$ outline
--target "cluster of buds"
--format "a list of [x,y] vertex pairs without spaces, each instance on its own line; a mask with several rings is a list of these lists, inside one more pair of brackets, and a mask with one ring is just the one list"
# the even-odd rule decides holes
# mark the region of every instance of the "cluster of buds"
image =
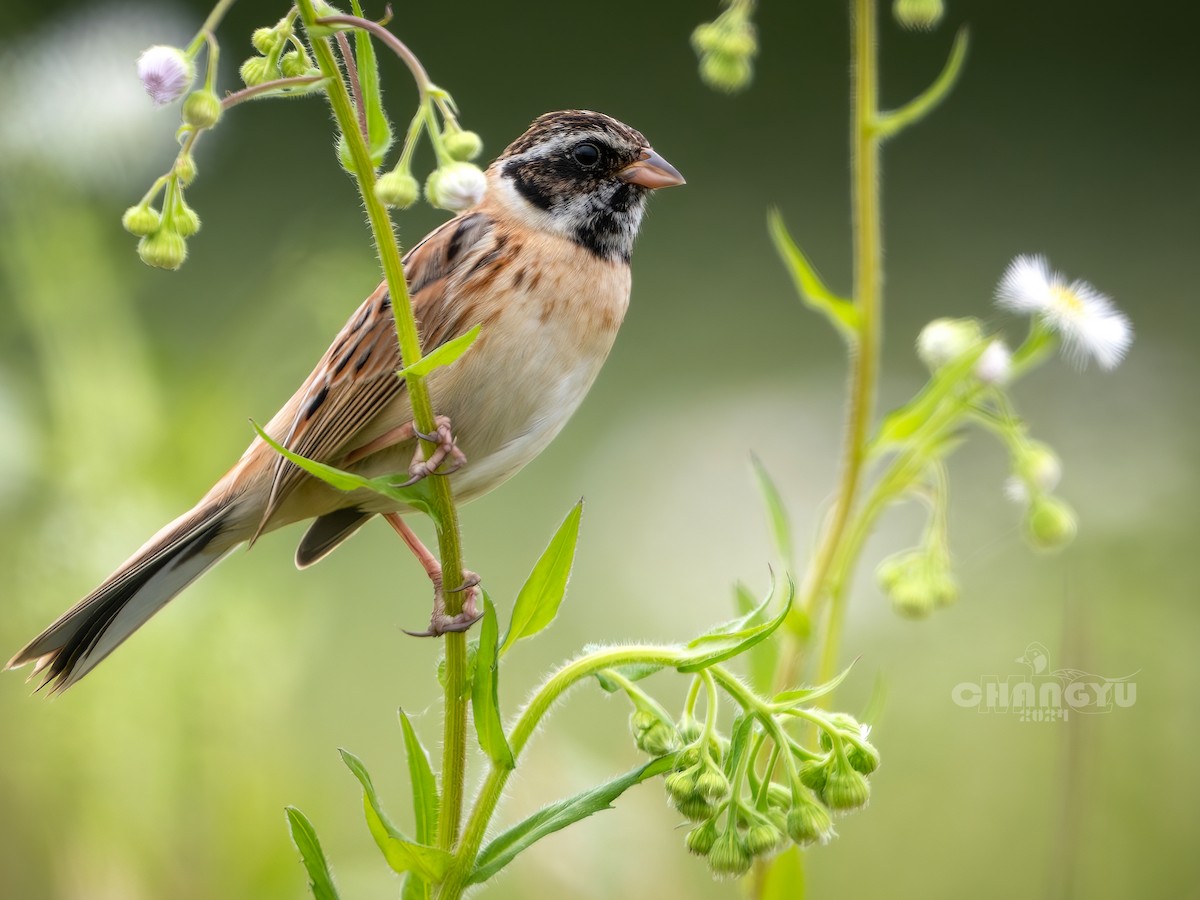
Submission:
[[730,94],[748,87],[753,73],[753,62],[758,49],[755,27],[751,19],[752,0],[727,0],[729,6],[714,21],[701,24],[693,31],[691,40],[700,62],[700,74],[703,81],[713,88]]
[[138,253],[143,262],[154,267],[175,270],[183,264],[187,255],[186,240],[200,229],[200,219],[186,201],[183,192],[184,178],[178,174],[167,176],[162,212],[151,206],[153,197],[147,197],[124,213],[122,223],[126,230],[139,238]]
[[258,54],[247,59],[240,67],[240,75],[246,86],[254,86],[282,78],[291,78],[319,74],[303,44],[297,36],[294,29],[295,14],[291,13],[278,21],[274,26],[257,28],[252,34],[251,43]]
[[415,203],[421,193],[420,185],[412,171],[412,159],[422,134],[428,133],[438,164],[425,181],[424,193],[427,200],[433,207],[458,212],[469,208],[480,202],[486,190],[486,178],[482,170],[471,162],[482,152],[482,141],[477,133],[462,129],[457,120],[454,104],[445,92],[435,88],[423,102],[408,132],[401,156],[395,167],[378,178],[375,189],[376,195],[386,206],[404,209]]
[[1010,380],[1013,355],[1002,338],[985,335],[981,323],[974,318],[939,318],[928,323],[920,332],[917,343],[917,355],[933,373],[952,363],[969,355],[975,359],[970,373],[983,384],[1003,386]]
[[953,603],[958,598],[958,586],[951,569],[949,555],[944,546],[937,542],[899,553],[885,559],[877,568],[876,577],[880,587],[890,599],[896,612],[908,618],[925,618],[937,608]]
[[[764,702],[738,685],[733,695],[743,706],[730,739],[717,731],[716,699],[712,681],[707,678],[709,711],[703,724],[693,717],[691,707],[699,692],[694,689],[679,722],[669,721],[660,706],[627,681],[622,684],[635,706],[630,722],[638,747],[654,757],[674,753],[673,769],[664,777],[664,788],[671,806],[693,825],[684,842],[691,853],[706,858],[713,875],[735,878],[747,872],[755,858],[770,856],[790,844],[805,845],[828,842],[835,835],[832,816],[866,806],[871,791],[867,777],[879,766],[879,753],[868,740],[869,728],[846,714],[797,709],[796,702]],[[807,749],[785,729],[789,719],[815,723],[818,735],[817,748]]]
[[1058,550],[1068,545],[1074,538],[1077,528],[1075,515],[1068,504],[1051,493],[1061,479],[1061,464],[1056,453],[1046,443],[1027,439],[1022,428],[1016,424],[1009,439],[1013,471],[1006,484],[1006,491],[1011,500],[1023,505],[1025,511],[1023,529],[1027,540],[1034,548],[1042,550]]

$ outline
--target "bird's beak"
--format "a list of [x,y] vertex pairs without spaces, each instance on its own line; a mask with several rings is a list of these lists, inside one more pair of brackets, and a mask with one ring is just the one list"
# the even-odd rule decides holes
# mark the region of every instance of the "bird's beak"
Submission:
[[685,180],[676,168],[649,147],[642,150],[642,159],[627,166],[617,174],[622,181],[650,189],[655,189],[685,184]]

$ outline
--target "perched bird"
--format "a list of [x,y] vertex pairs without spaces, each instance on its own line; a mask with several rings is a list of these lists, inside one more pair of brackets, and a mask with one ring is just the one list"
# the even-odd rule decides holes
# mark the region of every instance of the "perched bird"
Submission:
[[[435,370],[427,380],[438,417],[437,452],[422,460],[407,388],[395,373],[402,368],[389,294],[382,284],[356,311],[307,379],[264,429],[274,440],[303,456],[372,477],[409,471],[418,479],[448,461],[456,499],[467,501],[501,484],[545,448],[580,404],[609,352],[629,302],[631,251],[650,190],[685,183],[678,171],[653,151],[641,133],[607,116],[587,110],[543,114],[489,166],[482,202],[436,229],[406,255],[405,272],[425,353],[481,324],[483,331],[467,353],[452,366]],[[189,511],[161,529],[105,581],[16,654],[6,667],[33,666],[57,692],[77,682],[173,597],[236,546],[296,521],[314,519],[298,546],[295,563],[302,568],[319,560],[376,514],[385,514],[418,555],[435,582],[435,608],[429,634],[465,628],[477,617],[471,586],[459,618],[444,615],[438,563],[398,517],[413,510],[370,491],[340,492],[310,476],[257,438],[228,473]]]

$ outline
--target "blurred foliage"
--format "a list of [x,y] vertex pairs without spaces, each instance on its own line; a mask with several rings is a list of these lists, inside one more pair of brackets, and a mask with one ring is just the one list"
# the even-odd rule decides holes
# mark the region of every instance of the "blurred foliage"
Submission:
[[[1003,489],[1004,454],[979,447],[953,461],[960,604],[928,623],[898,621],[867,578],[858,578],[844,648],[888,679],[886,766],[876,774],[870,813],[840,822],[841,840],[807,855],[810,895],[945,897],[1178,895],[1197,891],[1200,775],[1182,762],[1197,739],[1195,562],[1200,431],[1187,411],[1196,378],[1194,276],[1197,120],[1181,115],[1176,89],[1191,82],[1192,8],[1130,14],[1127,4],[1014,3],[950,3],[941,29],[919,36],[884,27],[885,105],[908,98],[936,75],[957,24],[971,23],[973,54],[958,90],[938,115],[885,152],[889,318],[884,405],[910,395],[922,374],[910,347],[920,324],[937,315],[987,315],[994,280],[1015,252],[1044,251],[1115,296],[1140,332],[1131,357],[1115,375],[1038,372],[1023,392],[1026,415],[1067,461],[1062,492],[1080,512],[1080,538],[1063,557],[1029,560]],[[615,354],[578,418],[525,474],[463,511],[469,562],[498,596],[513,596],[561,512],[584,493],[590,504],[567,605],[552,634],[509,665],[510,699],[552,662],[586,642],[680,637],[728,614],[728,584],[761,573],[766,535],[748,456],[753,449],[780,485],[803,556],[816,512],[832,484],[842,383],[838,340],[798,304],[766,235],[765,209],[776,203],[835,291],[846,285],[845,26],[841,4],[761,4],[755,84],[733,101],[700,85],[688,36],[699,14],[691,4],[619,2],[603,9],[545,4],[406,4],[395,25],[451,87],[493,156],[539,112],[576,105],[609,111],[641,129],[690,179],[686,190],[657,199],[637,251],[633,305]],[[352,191],[336,161],[327,113],[318,100],[236,110],[199,155],[200,177],[188,196],[206,223],[182,275],[140,265],[118,223],[146,175],[166,165],[175,113],[82,104],[95,78],[79,61],[121,54],[131,82],[137,48],[187,37],[203,5],[75,4],[7,9],[0,63],[7,93],[0,120],[0,560],[7,577],[0,646],[14,650],[210,484],[289,393],[378,277]],[[402,703],[428,746],[436,743],[436,643],[407,640],[397,628],[424,620],[428,585],[385,528],[370,528],[318,568],[299,574],[291,566],[293,532],[273,535],[202,580],[77,689],[46,704],[9,675],[0,685],[0,896],[63,898],[301,897],[305,887],[283,824],[288,802],[312,816],[347,897],[384,896],[396,888],[361,830],[361,810],[333,748],[342,742],[371,760],[381,794],[402,796],[406,779],[393,710]],[[658,789],[637,788],[612,813],[555,836],[519,860],[488,896],[730,896],[681,845]],[[1067,665],[1115,676],[1139,669],[1137,706],[1064,724],[1032,725],[956,708],[949,693],[957,682],[1021,672],[1013,660],[1032,639],[1046,643]],[[623,706],[582,690],[557,712],[567,724],[537,739],[501,814],[506,821],[632,766]],[[227,23],[224,86],[235,83],[234,37],[259,24],[259,4],[243,4]],[[870,542],[868,564],[899,548],[913,523],[899,520]],[[409,245],[440,218],[422,208],[400,219]],[[141,30],[123,46],[100,27],[116,10]],[[733,345],[739,365],[713,378],[715,348]],[[867,703],[866,677],[838,701]],[[383,84],[409,88],[385,59]],[[635,853],[655,867],[614,865]]]

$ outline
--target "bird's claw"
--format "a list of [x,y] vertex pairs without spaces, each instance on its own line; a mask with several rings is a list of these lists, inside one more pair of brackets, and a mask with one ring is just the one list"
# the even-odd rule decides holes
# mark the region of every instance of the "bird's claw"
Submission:
[[[463,582],[459,587],[444,591],[440,580],[435,582],[435,598],[433,611],[428,629],[420,632],[403,629],[406,634],[416,637],[437,637],[447,633],[465,632],[484,615],[477,607],[478,587],[481,582],[480,576],[473,572],[463,571]],[[460,611],[457,615],[448,615],[445,610],[445,593],[459,593],[466,591]]]
[[[465,456],[455,443],[449,419],[443,415],[436,418],[436,430],[430,434],[423,433],[413,423],[413,433],[417,438],[437,445],[427,460],[424,456],[422,445],[418,444],[409,468],[410,478],[399,486],[408,488],[431,475],[449,475],[461,468],[467,461]],[[449,465],[443,470],[442,465],[448,461]]]

